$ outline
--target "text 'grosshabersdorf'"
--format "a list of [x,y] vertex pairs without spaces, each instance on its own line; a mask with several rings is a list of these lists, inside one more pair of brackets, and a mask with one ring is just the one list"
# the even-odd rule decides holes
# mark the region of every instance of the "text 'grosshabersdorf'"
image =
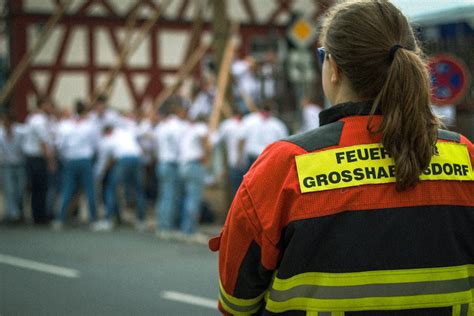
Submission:
[[[391,183],[396,181],[396,171],[394,160],[381,144],[367,144],[327,150],[303,155],[295,156],[300,187],[302,193],[373,184]],[[455,143],[437,143],[437,154],[433,156],[429,165],[420,176],[420,180],[434,180],[474,181],[474,175],[466,145]]]

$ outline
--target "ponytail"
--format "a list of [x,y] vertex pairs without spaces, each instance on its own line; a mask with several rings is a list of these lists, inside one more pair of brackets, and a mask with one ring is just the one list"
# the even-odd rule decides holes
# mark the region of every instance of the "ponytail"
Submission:
[[[421,57],[422,53],[417,43],[412,29],[405,16],[389,0],[355,0],[341,3],[333,7],[329,12],[323,24],[320,40],[334,59],[338,67],[348,79],[352,89],[361,100],[374,100],[372,113],[366,128],[373,134],[380,133],[383,145],[395,160],[396,180],[396,190],[401,191],[406,190],[416,185],[422,172],[427,168],[434,152],[438,128],[441,124],[431,111],[430,102],[430,80],[427,67]],[[378,108],[383,115],[382,123],[377,126],[372,126],[372,116]]]
[[423,170],[427,168],[432,156],[436,149],[437,131],[440,124],[436,116],[432,113],[430,105],[430,80],[427,67],[417,53],[403,48],[397,50],[394,54],[392,63],[389,68],[385,82],[382,87],[373,104],[372,113],[380,106],[383,114],[383,119],[378,129],[374,132],[369,119],[368,130],[373,133],[381,133],[383,146],[391,154],[395,161],[396,179],[396,190],[403,191],[416,185]]

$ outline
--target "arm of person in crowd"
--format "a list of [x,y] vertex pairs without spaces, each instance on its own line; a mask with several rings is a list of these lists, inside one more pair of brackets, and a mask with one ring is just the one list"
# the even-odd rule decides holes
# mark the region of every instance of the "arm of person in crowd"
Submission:
[[247,163],[246,164],[245,149],[245,138],[241,138],[239,141],[238,146],[238,166],[241,167],[245,167]]
[[107,171],[110,167],[112,163],[112,153],[109,145],[107,140],[102,140],[98,145],[97,161],[95,169],[95,176],[97,180],[98,181],[102,181],[101,180],[106,173]]
[[239,190],[232,205],[220,236],[213,239],[208,243],[212,251],[219,251],[219,279],[220,283],[219,304],[220,311],[226,315],[248,315],[256,313],[262,306],[265,294],[270,284],[274,271],[271,267],[276,267],[279,251],[277,247],[264,235],[263,230],[257,216],[249,193],[244,183]]

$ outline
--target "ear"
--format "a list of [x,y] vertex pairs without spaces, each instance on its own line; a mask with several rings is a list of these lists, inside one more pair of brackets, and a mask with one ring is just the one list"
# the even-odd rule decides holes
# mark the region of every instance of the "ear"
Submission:
[[331,72],[331,78],[330,76],[331,83],[336,84],[340,82],[341,80],[341,74],[339,69],[334,59],[330,54],[327,59],[327,60],[329,63],[330,68]]

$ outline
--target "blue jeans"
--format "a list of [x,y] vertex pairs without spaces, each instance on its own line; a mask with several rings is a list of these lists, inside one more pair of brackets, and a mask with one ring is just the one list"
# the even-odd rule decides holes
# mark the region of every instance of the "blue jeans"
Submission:
[[135,191],[137,218],[141,221],[145,219],[145,204],[143,188],[143,167],[139,157],[126,157],[118,159],[112,169],[109,180],[106,187],[105,193],[106,215],[106,219],[110,219],[113,214],[118,210],[118,199],[117,190],[119,186],[128,183],[130,189],[134,189]]
[[2,183],[4,198],[6,218],[11,219],[16,219],[20,218],[22,214],[23,200],[23,193],[26,187],[26,183],[25,169],[23,165],[2,165],[1,168],[2,179]]
[[196,161],[192,162],[189,162],[179,166],[179,174],[184,191],[184,205],[180,228],[183,233],[190,234],[195,233],[197,229],[200,210],[204,185],[205,169],[201,162]]
[[175,223],[177,212],[179,186],[178,185],[178,167],[176,163],[168,162],[159,162],[156,167],[156,174],[159,182],[158,186],[160,191],[156,205],[156,216],[160,223],[160,229],[165,230],[170,230],[175,228]]
[[239,188],[245,174],[247,170],[245,168],[231,167],[229,169],[229,177],[231,188],[232,197],[234,197]]
[[57,168],[54,172],[48,171],[48,189],[46,199],[46,205],[47,215],[49,218],[53,218],[59,208],[58,206],[58,202],[60,198],[63,188],[62,178],[64,177],[63,165],[62,161],[57,161]]
[[65,221],[67,210],[75,194],[78,190],[79,185],[81,185],[87,196],[89,212],[89,218],[90,222],[96,221],[96,204],[94,187],[93,168],[93,164],[92,159],[73,159],[71,160],[65,160],[63,168],[63,199],[60,214],[58,219],[63,222]]

